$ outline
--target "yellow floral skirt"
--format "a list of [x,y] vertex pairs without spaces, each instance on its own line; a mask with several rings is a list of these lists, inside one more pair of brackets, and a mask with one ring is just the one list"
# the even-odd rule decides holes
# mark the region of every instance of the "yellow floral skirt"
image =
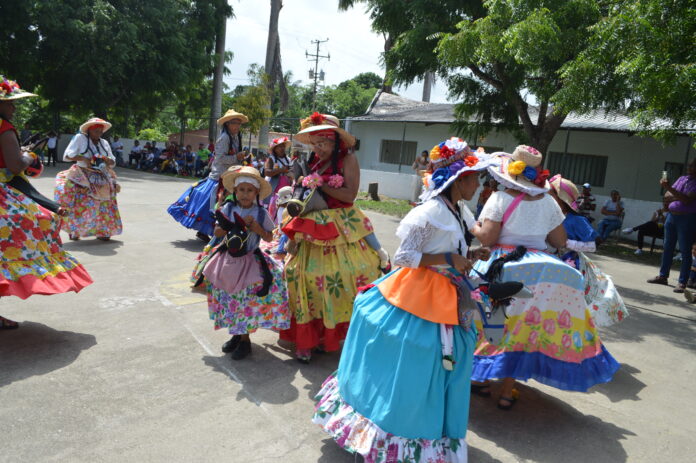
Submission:
[[359,287],[369,284],[380,276],[379,258],[375,250],[369,247],[364,238],[373,232],[372,224],[359,208],[353,207],[312,212],[304,217],[291,219],[282,229],[299,246],[298,253],[287,262],[285,272],[288,288],[289,304],[292,315],[291,328],[281,332],[281,338],[295,343],[297,349],[310,349],[322,344],[327,351],[339,350],[341,340],[345,339],[352,313],[353,303]]

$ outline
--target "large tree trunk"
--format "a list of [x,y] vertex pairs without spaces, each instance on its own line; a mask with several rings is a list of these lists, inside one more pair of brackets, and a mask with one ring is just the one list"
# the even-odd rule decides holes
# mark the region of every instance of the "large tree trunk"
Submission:
[[434,72],[426,72],[423,79],[423,85],[422,102],[430,102],[431,95],[431,91],[434,83]]
[[[280,48],[278,28],[279,14],[282,7],[282,0],[271,0],[271,8],[264,70],[267,77],[267,84],[270,96],[273,95],[276,82],[280,82],[284,89],[284,84],[281,65],[280,64]],[[259,149],[268,149],[268,138],[269,126],[268,121],[264,121],[259,131],[258,140]],[[270,110],[270,97],[266,108]],[[286,88],[284,93],[287,94]]]
[[[381,91],[388,93],[393,93],[392,80],[390,74],[390,69],[385,65],[385,75]],[[390,33],[385,36],[384,50],[385,54],[393,48],[395,40],[391,33]],[[386,58],[385,61],[386,64]]]
[[209,127],[209,138],[215,141],[217,138],[218,130],[217,121],[221,116],[222,93],[223,83],[223,77],[225,62],[225,46],[226,24],[227,18],[223,16],[219,20],[215,49],[216,57],[216,62],[213,81],[213,90],[212,94]]

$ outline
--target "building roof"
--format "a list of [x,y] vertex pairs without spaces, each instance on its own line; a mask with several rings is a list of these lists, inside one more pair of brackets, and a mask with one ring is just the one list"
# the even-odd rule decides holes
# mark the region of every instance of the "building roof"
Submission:
[[[449,124],[454,122],[454,104],[431,103],[413,100],[379,90],[375,96],[365,115],[349,118],[353,121],[367,121],[400,122],[436,124]],[[562,129],[609,131],[626,132],[635,132],[636,128],[632,124],[632,119],[624,114],[613,112],[593,112],[582,115],[570,113],[561,125]],[[530,116],[534,122],[538,117],[538,108],[530,106]],[[689,127],[682,132],[696,132],[696,127]],[[670,125],[665,121],[661,121],[661,125],[666,128]],[[474,117],[470,121],[475,122]]]

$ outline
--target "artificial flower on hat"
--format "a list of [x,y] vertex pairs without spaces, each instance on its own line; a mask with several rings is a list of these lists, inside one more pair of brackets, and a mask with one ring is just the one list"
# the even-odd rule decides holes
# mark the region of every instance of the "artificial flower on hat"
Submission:
[[30,93],[20,88],[19,84],[15,81],[9,80],[4,76],[0,75],[0,101],[5,101],[12,100],[29,97],[33,97],[37,94]]
[[518,145],[512,153],[501,152],[493,153],[493,155],[499,157],[501,161],[497,168],[488,170],[497,182],[508,188],[522,192],[534,196],[547,192],[550,187],[548,180],[550,174],[549,170],[543,168],[543,156],[536,148],[526,145]]

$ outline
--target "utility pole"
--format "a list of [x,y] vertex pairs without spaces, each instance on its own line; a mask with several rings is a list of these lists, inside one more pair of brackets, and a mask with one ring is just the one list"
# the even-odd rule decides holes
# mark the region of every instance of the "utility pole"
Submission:
[[329,41],[328,37],[326,40],[312,40],[311,43],[316,45],[316,54],[309,54],[306,50],[306,58],[310,59],[311,57],[314,61],[314,69],[309,71],[310,80],[311,79],[315,80],[314,81],[312,96],[312,110],[316,110],[316,99],[318,80],[319,79],[323,81],[324,79],[324,71],[319,72],[318,67],[318,63],[320,58],[324,58],[330,61],[330,54],[325,55],[327,56],[320,55],[320,44]]

